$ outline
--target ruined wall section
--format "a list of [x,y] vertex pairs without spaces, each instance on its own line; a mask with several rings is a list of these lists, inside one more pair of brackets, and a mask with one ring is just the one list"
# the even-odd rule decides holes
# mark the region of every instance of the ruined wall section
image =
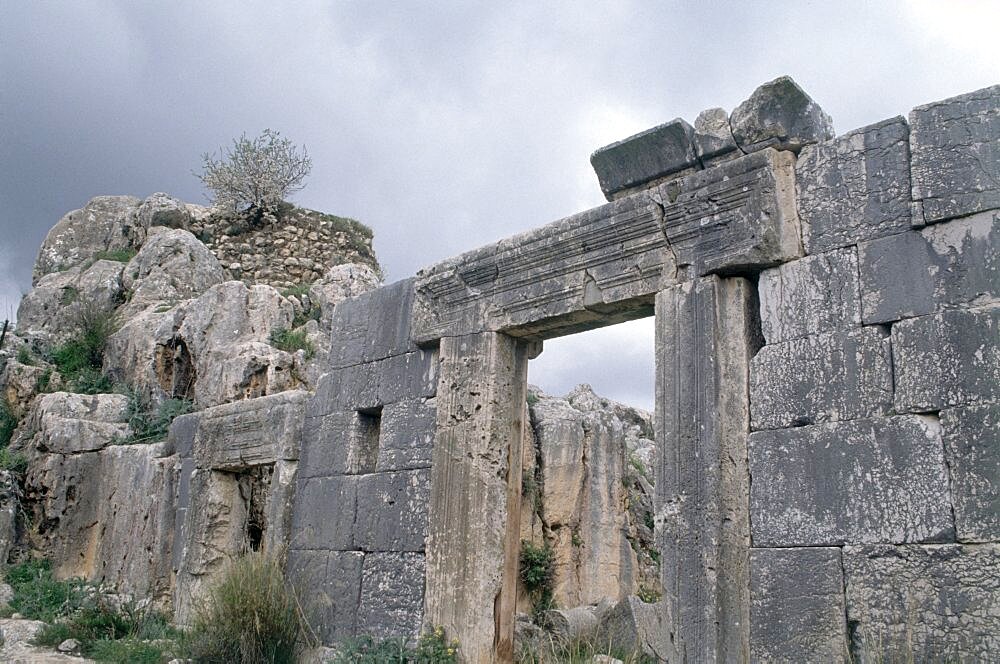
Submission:
[[424,611],[425,544],[436,411],[438,356],[436,349],[419,349],[409,340],[414,280],[405,280],[344,302],[334,310],[329,372],[323,376],[306,411],[286,567],[293,581],[309,590],[304,608],[321,640],[328,644],[361,635],[414,637],[420,632]]
[[761,272],[758,283],[762,332],[767,342],[750,364],[751,433],[748,442],[751,483],[751,658],[762,661],[799,661],[804,650],[820,661],[840,660],[849,649],[855,661],[888,660],[989,659],[1000,647],[1000,398],[1000,90],[998,86],[914,109],[907,122],[900,116],[802,149],[796,164],[797,204],[806,256]]

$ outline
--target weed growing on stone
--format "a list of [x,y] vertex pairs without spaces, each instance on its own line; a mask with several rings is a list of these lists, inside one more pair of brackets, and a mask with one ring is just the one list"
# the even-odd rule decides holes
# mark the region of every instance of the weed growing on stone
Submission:
[[285,580],[280,563],[274,558],[258,552],[253,552],[234,560],[210,592],[205,603],[197,609],[189,640],[191,655],[196,661],[208,663],[277,664],[292,664],[307,631],[295,593]]
[[10,442],[14,432],[18,426],[19,420],[14,413],[12,408],[6,398],[0,397],[0,448],[5,448]]
[[193,402],[188,400],[171,398],[164,401],[154,408],[146,398],[137,391],[126,387],[124,392],[128,398],[128,423],[132,432],[131,436],[120,442],[124,444],[151,443],[165,439],[171,424],[176,417],[192,412],[193,408]]
[[133,249],[118,249],[116,250],[108,250],[95,253],[93,257],[93,262],[101,260],[107,260],[117,262],[127,263],[138,253]]
[[57,619],[68,615],[82,607],[86,595],[84,582],[76,579],[62,581],[55,579],[48,560],[30,560],[8,568],[5,573],[5,579],[14,592],[9,604],[10,613],[19,613],[25,618],[53,622]]
[[538,545],[526,540],[522,540],[519,561],[519,576],[524,589],[532,599],[533,605],[533,610],[536,615],[553,607],[552,588],[555,572],[555,554],[551,547],[546,543]]
[[599,643],[591,636],[575,638],[565,642],[557,639],[551,639],[542,646],[537,645],[533,647],[522,644],[515,656],[514,661],[518,664],[592,664],[598,656],[607,656],[621,661],[625,664],[654,664],[656,660],[640,652],[625,652],[606,643]]
[[117,330],[117,321],[112,312],[108,307],[90,303],[82,303],[74,319],[72,333],[69,341],[55,348],[51,354],[51,359],[66,382],[78,393],[93,394],[110,391],[111,385],[110,380],[102,373],[103,357],[109,337]]
[[379,640],[366,636],[348,640],[340,644],[338,652],[330,664],[453,664],[458,662],[459,644],[457,640],[448,640],[443,627],[437,627],[420,637],[415,646],[408,646],[404,638],[391,638]]
[[300,298],[304,295],[308,294],[312,284],[310,283],[302,283],[283,290],[281,294],[285,297],[295,297]]
[[271,345],[280,350],[293,353],[301,350],[305,351],[306,359],[311,359],[315,354],[315,347],[309,340],[305,331],[295,331],[284,329],[277,329],[272,334],[270,340]]
[[34,360],[27,345],[23,345],[18,348],[16,356],[17,362],[24,365],[34,365]]

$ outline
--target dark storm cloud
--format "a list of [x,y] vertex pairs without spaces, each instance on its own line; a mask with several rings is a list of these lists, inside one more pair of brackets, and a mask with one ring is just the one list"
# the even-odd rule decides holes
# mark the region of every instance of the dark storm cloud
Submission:
[[29,285],[31,264],[45,232],[65,213],[98,194],[167,192],[192,202],[204,202],[198,181],[191,175],[203,154],[240,134],[270,127],[309,147],[315,166],[299,204],[360,219],[375,229],[377,252],[391,280],[408,276],[421,266],[602,202],[587,156],[596,147],[677,115],[692,120],[701,108],[719,105],[730,109],[762,82],[788,72],[832,115],[840,132],[907,111],[914,105],[995,83],[1000,55],[987,30],[998,18],[989,3],[937,3],[927,1],[890,3],[726,2],[487,3],[311,2],[0,2],[0,302],[8,308]]

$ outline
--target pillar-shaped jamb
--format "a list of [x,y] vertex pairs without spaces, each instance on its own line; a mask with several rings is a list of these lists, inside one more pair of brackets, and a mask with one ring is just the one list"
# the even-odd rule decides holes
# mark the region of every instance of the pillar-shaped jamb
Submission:
[[483,332],[441,339],[436,433],[434,446],[428,528],[425,621],[428,626],[440,626],[460,642],[460,654],[466,662],[509,662],[513,655],[513,621],[516,592],[521,479],[520,464],[529,345],[497,332]]
[[754,286],[746,279],[710,276],[678,284],[658,293],[656,300],[656,541],[662,555],[661,572],[664,594],[670,661],[739,662],[748,660],[749,632],[749,477],[747,467],[746,438],[749,431],[748,366],[757,343]]

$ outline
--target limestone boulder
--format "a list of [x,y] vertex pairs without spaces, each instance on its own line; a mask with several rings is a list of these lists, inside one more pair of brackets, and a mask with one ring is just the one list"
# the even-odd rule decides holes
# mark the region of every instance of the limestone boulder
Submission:
[[723,108],[712,108],[702,111],[697,117],[694,124],[694,143],[698,159],[706,166],[719,160],[722,155],[728,155],[734,157],[740,154],[733,138],[728,115]]
[[369,265],[361,263],[347,263],[332,267],[318,280],[312,284],[308,293],[311,304],[320,308],[321,312],[320,323],[321,329],[330,330],[334,307],[344,300],[371,291],[381,285],[381,277]]
[[29,450],[33,453],[48,453],[71,454],[99,450],[128,437],[130,429],[127,423],[128,415],[128,397],[118,394],[83,395],[64,392],[56,392],[43,395],[37,399],[31,412],[28,427],[34,433],[29,444]]
[[[6,564],[9,554],[17,539],[17,516],[21,508],[21,492],[17,476],[10,470],[0,470],[0,564]],[[1,596],[0,601],[7,603]]]
[[829,116],[789,76],[783,76],[758,87],[749,98],[734,109],[730,117],[730,123],[734,139],[741,150],[748,153],[769,147],[797,152],[806,145],[834,138],[833,122]]
[[27,412],[32,400],[38,393],[40,388],[46,380],[45,376],[47,369],[41,366],[23,364],[14,359],[9,359],[0,371],[0,386],[2,386],[2,396],[15,414],[20,415]]
[[99,260],[90,265],[82,265],[45,275],[38,279],[34,287],[22,300],[18,309],[17,330],[19,335],[38,345],[48,346],[65,341],[75,334],[81,308],[94,307],[111,312],[123,301],[122,273],[124,265],[118,261]]
[[141,200],[131,196],[99,196],[92,199],[81,209],[69,212],[49,231],[40,249],[33,271],[33,285],[45,275],[79,265],[91,259],[100,252],[133,249],[141,245],[145,237],[145,230],[138,215]]
[[126,266],[123,273],[122,285],[132,293],[129,302],[122,308],[125,315],[136,313],[154,304],[175,304],[180,301],[196,297],[212,287],[225,281],[224,270],[213,254],[187,230],[154,227],[150,229],[148,239],[138,253]]
[[130,317],[108,340],[103,369],[115,382],[126,384],[138,393],[155,404],[169,398],[192,399],[195,377],[193,360],[177,333],[184,318],[186,302],[162,312],[153,306]]
[[641,653],[660,662],[673,661],[682,661],[671,646],[671,637],[665,614],[667,609],[663,603],[648,604],[633,595],[622,598],[613,608],[603,614],[595,632],[595,642],[628,653]]
[[192,215],[186,204],[182,201],[162,192],[157,192],[144,199],[137,210],[137,219],[142,228],[164,227],[176,229],[188,229],[192,221]]

